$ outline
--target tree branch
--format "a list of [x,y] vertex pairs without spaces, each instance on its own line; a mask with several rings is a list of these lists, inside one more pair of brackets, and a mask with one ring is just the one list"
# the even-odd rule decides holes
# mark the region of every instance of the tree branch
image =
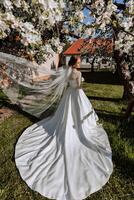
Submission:
[[122,4],[115,2],[114,5],[116,5],[119,10],[125,10],[126,8],[126,4],[124,4],[126,3]]
[[64,35],[67,35],[73,37],[77,39],[81,38],[81,37],[77,35],[72,32],[68,32],[70,33],[64,33]]
[[121,28],[121,32],[122,31],[132,36],[133,38],[134,36],[132,33],[131,33],[125,30],[123,29],[125,28]]

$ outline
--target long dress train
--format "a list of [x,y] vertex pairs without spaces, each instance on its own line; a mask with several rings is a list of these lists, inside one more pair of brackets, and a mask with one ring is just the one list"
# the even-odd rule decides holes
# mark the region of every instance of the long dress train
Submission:
[[22,178],[32,190],[37,191],[42,195],[51,199],[62,200],[81,200],[102,188],[102,186],[106,184],[113,170],[112,153],[107,134],[101,125],[97,124],[98,117],[93,108],[90,102],[81,88],[78,88],[78,84],[77,79],[69,79],[69,86],[65,92],[56,111],[53,116],[48,117],[32,125],[25,130],[19,138],[15,148],[15,158],[16,164]]

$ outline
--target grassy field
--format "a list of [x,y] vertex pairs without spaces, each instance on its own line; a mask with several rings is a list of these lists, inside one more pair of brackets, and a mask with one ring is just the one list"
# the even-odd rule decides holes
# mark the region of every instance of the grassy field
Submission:
[[[100,123],[102,123],[108,135],[112,149],[113,155],[114,170],[112,175],[109,181],[101,190],[96,193],[92,194],[87,200],[134,200],[134,153],[133,149],[134,141],[133,137],[134,129],[134,117],[128,124],[123,118],[121,112],[122,107],[125,106],[121,99],[122,93],[122,86],[119,85],[103,84],[84,83],[83,86],[84,91],[91,101],[100,119]],[[21,179],[18,171],[15,166],[14,157],[14,147],[18,138],[22,133],[24,129],[36,121],[25,116],[21,113],[13,115],[0,124],[0,184],[0,200],[43,200],[48,199],[43,197],[39,194],[30,190],[26,184]]]

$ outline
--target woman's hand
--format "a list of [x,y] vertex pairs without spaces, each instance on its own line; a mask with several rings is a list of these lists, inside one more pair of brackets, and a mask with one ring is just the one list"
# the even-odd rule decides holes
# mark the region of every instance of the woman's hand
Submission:
[[83,82],[86,80],[82,77],[81,80]]

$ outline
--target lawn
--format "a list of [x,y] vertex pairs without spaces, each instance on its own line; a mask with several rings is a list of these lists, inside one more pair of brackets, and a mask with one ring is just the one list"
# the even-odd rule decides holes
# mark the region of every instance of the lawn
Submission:
[[[121,101],[122,91],[122,86],[119,85],[103,84],[85,83],[82,84],[84,91],[91,101],[99,117],[100,121],[103,125],[108,135],[112,149],[113,155],[114,170],[112,175],[109,181],[101,190],[93,194],[87,200],[134,200],[134,148],[133,150],[134,142],[133,136],[134,130],[134,116],[129,123],[124,120],[121,113],[121,110],[125,103]],[[21,113],[13,115],[0,124],[0,184],[0,200],[41,200],[46,199],[36,192],[34,192],[30,189],[27,186],[21,179],[18,171],[15,166],[14,157],[14,147],[18,138],[22,133],[24,129],[36,121],[33,119],[26,116]]]

